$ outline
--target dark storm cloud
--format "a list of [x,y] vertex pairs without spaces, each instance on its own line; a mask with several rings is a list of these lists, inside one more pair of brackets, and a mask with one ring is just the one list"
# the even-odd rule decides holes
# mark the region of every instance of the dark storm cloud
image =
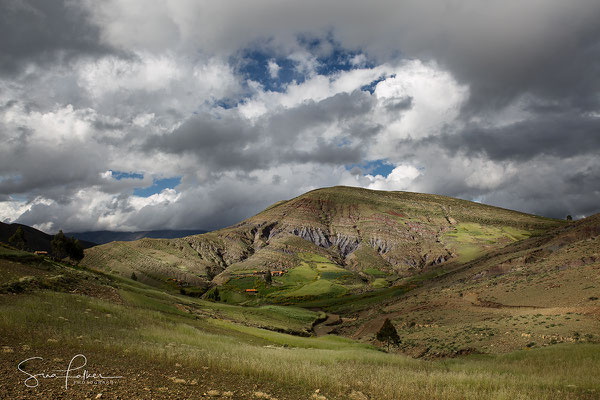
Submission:
[[326,165],[341,165],[359,162],[364,156],[364,150],[359,146],[343,146],[332,143],[328,143],[322,140],[318,140],[314,149],[305,151],[293,149],[288,149],[283,151],[278,163],[310,163],[314,162]]
[[260,148],[253,144],[260,144],[260,134],[259,130],[251,126],[244,120],[236,116],[228,116],[219,120],[208,114],[204,113],[189,119],[173,132],[161,135],[150,136],[144,145],[144,151],[157,151],[174,154],[181,154],[188,153],[195,154],[203,163],[219,169],[243,169],[259,167],[269,163],[269,153],[260,154]]
[[61,0],[0,0],[0,69],[0,73],[9,74],[17,74],[23,72],[24,67],[29,63],[33,63],[43,65],[66,61],[85,55],[101,55],[112,50],[99,42],[100,29],[89,22],[88,13],[76,2]]
[[[145,186],[153,182],[149,176],[142,179],[103,179],[100,174],[106,172],[109,155],[116,154],[117,148],[113,147],[107,148],[90,138],[75,138],[73,134],[59,135],[54,132],[44,132],[46,137],[35,136],[36,132],[27,127],[19,126],[13,129],[0,123],[0,195],[25,194],[32,199],[40,195],[63,203],[68,203],[71,196],[77,191],[94,186],[101,186],[106,193],[117,193],[131,189],[136,185]],[[93,120],[90,125],[95,126]]]
[[273,135],[276,142],[280,141],[283,143],[289,142],[290,137],[319,125],[324,125],[340,121],[354,121],[359,117],[369,113],[376,104],[375,98],[365,91],[358,90],[351,93],[339,93],[320,101],[311,101],[303,103],[289,110],[273,110],[276,112],[264,122],[265,128],[277,134]]
[[[339,24],[334,31],[337,39],[348,46],[359,45],[382,60],[393,59],[399,51],[409,58],[431,59],[450,70],[460,82],[469,85],[471,94],[468,106],[463,110],[468,116],[481,111],[495,112],[523,94],[561,102],[564,107],[574,107],[584,110],[596,110],[600,101],[597,95],[600,84],[600,2],[593,0],[576,0],[572,1],[548,0],[485,2],[474,0],[447,1],[443,0],[430,1],[406,0],[393,7],[384,2],[370,2],[361,19],[363,23],[350,25]],[[378,35],[369,35],[367,30],[377,26]],[[342,14],[354,14],[349,6]]]
[[[220,2],[201,7],[208,16],[212,13],[223,17],[195,27],[198,38],[212,51],[230,54],[260,38],[271,43],[282,53],[295,51],[299,46],[298,33],[319,43],[327,43],[332,40],[342,48],[366,52],[370,60],[395,62],[400,58],[430,60],[451,71],[456,78],[470,87],[471,95],[465,114],[472,115],[482,111],[494,112],[525,93],[542,98],[554,99],[585,110],[597,107],[600,78],[600,3],[596,0],[508,0],[497,2],[474,0],[404,0],[400,2],[348,0],[341,5],[314,0],[307,0],[299,3],[259,1],[231,7]],[[231,28],[225,32],[217,27],[224,24]],[[142,36],[136,43],[145,45]]]
[[569,114],[563,115],[552,115],[545,114],[512,124],[495,128],[468,127],[464,130],[456,134],[446,134],[436,138],[424,140],[423,144],[428,145],[433,141],[438,142],[447,150],[453,152],[461,150],[470,156],[477,155],[483,155],[494,161],[512,160],[517,161],[526,161],[532,158],[543,155],[549,155],[562,158],[585,154],[600,154],[600,117],[595,117]]
[[[505,31],[498,34],[499,45],[494,47],[483,28],[464,33],[473,38],[462,43],[455,42],[462,37],[450,37],[453,43],[445,49],[438,49],[435,54],[436,58],[448,67],[460,81],[470,85],[471,97],[466,111],[470,113],[483,109],[493,112],[525,93],[543,99],[560,102],[563,107],[591,110],[597,109],[599,102],[597,94],[600,87],[600,24],[596,24],[600,17],[600,3],[596,2],[579,9],[577,15],[566,10],[556,16],[556,25],[540,27],[531,21],[521,21],[506,27]],[[522,36],[509,31],[523,32]],[[523,26],[525,24],[535,24],[531,27]]]
[[[226,113],[218,118],[205,113],[192,117],[172,133],[150,137],[144,145],[145,151],[157,151],[170,153],[193,154],[206,165],[210,165],[215,171],[241,169],[246,171],[266,168],[276,164],[317,162],[324,164],[341,164],[358,162],[364,154],[364,146],[359,145],[365,140],[380,131],[381,126],[364,122],[364,116],[371,112],[375,104],[373,97],[366,92],[356,91],[352,93],[341,93],[317,102],[310,101],[293,108],[276,110],[262,117],[254,124],[233,112]],[[336,123],[340,125],[342,139],[346,136],[358,138],[359,144],[352,144],[342,140],[326,140],[320,137],[325,129]],[[316,142],[308,149],[303,149],[312,142]]]
[[43,194],[49,198],[58,198],[69,195],[71,190],[76,190],[84,186],[98,184],[100,178],[99,173],[104,171],[103,167],[104,161],[101,156],[91,151],[82,151],[81,143],[65,144],[62,152],[58,153],[46,152],[35,145],[14,152],[8,151],[1,151],[0,169],[5,177],[0,183],[0,193],[4,194],[33,192],[37,194]]

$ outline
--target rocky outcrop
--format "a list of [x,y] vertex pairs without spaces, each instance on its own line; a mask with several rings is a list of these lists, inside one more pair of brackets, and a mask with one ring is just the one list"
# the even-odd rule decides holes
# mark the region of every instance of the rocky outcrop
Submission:
[[291,229],[291,233],[304,239],[318,246],[325,248],[329,248],[336,245],[339,249],[341,256],[346,257],[357,249],[360,243],[360,238],[341,234],[332,235],[328,232],[320,228],[308,227],[295,227]]
[[391,250],[392,246],[389,242],[380,238],[377,238],[373,237],[369,239],[369,245],[375,249],[378,253],[383,255],[387,253]]
[[328,232],[324,232],[321,228],[303,227],[297,227],[292,229],[291,233],[304,239],[318,246],[322,247],[327,248],[331,247],[332,243],[329,237]]
[[265,240],[269,240],[276,232],[276,230],[274,229],[277,224],[276,222],[274,223],[268,224],[263,227],[260,231],[260,238],[264,239]]
[[224,259],[223,254],[223,249],[218,246],[214,242],[201,240],[196,240],[194,241],[189,241],[188,245],[197,252],[200,259],[207,261],[215,265],[225,268],[227,265]]
[[339,235],[339,234],[335,236],[334,244],[338,246],[340,253],[344,258],[346,257],[357,249],[360,243],[360,239],[356,237],[352,237],[344,235]]
[[252,246],[252,242],[243,237],[239,238],[232,238],[228,237],[220,238],[207,238],[198,236],[196,237],[189,237],[186,242],[197,254],[199,260],[210,265],[225,268],[234,263],[239,262],[251,256],[256,251]]

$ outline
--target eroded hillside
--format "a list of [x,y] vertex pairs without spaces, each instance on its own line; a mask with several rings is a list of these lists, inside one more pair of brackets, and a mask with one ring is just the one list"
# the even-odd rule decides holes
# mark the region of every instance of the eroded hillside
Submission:
[[[142,281],[159,286],[193,286],[200,292],[208,288],[208,281],[225,286],[224,298],[235,303],[254,299],[245,292],[251,288],[273,301],[293,301],[294,297],[303,298],[348,294],[396,285],[399,280],[442,265],[460,265],[485,253],[560,225],[559,221],[442,196],[402,192],[386,192],[346,187],[336,187],[315,190],[288,201],[279,202],[260,213],[234,226],[210,233],[172,240],[144,239],[133,242],[114,242],[87,250],[83,265],[128,276],[134,273]],[[283,271],[282,276],[274,277],[272,285],[262,285],[261,271]]]

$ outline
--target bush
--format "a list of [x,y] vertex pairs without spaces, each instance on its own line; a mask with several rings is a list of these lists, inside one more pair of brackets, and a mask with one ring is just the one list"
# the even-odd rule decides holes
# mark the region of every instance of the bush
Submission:
[[18,226],[16,231],[15,232],[8,240],[9,243],[15,247],[19,249],[24,250],[26,246],[26,241],[24,232],[21,226]]

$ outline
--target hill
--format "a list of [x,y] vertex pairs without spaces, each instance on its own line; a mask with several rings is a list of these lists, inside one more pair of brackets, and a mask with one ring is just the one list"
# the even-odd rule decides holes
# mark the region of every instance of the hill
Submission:
[[[312,191],[291,200],[277,203],[258,214],[234,226],[205,234],[170,240],[144,239],[138,241],[109,243],[87,250],[83,265],[127,276],[134,272],[142,281],[159,287],[178,286],[200,291],[207,290],[209,282],[220,285],[221,299],[237,303],[264,298],[273,303],[300,304],[314,299],[338,297],[398,285],[403,280],[432,270],[444,271],[465,263],[485,253],[516,241],[540,234],[564,222],[448,197],[415,193],[375,191],[348,187],[334,187]],[[283,272],[281,276],[274,277],[272,285],[266,285],[263,277],[267,270]],[[258,296],[246,293],[246,289],[257,289]]]
[[[23,229],[27,245],[27,248],[33,251],[51,251],[51,243],[53,236],[26,225],[18,224],[7,224],[0,222],[0,242],[7,243],[9,238],[13,235],[20,225]],[[85,248],[89,248],[94,246],[97,244],[84,240],[80,240],[81,245]]]
[[162,230],[140,231],[126,232],[102,230],[103,231],[98,231],[76,232],[66,233],[67,236],[86,241],[98,244],[104,244],[115,241],[132,241],[147,238],[158,238],[171,239],[206,233],[206,230]]
[[544,347],[560,343],[600,342],[600,285],[597,280],[600,270],[600,214],[555,228],[543,234],[495,250],[454,270],[423,282],[400,299],[387,299],[371,307],[365,307],[358,313],[352,313],[347,306],[338,303],[333,308],[354,316],[352,321],[339,325],[337,332],[364,341],[372,341],[373,336],[385,318],[389,318],[398,326],[403,343],[401,350],[412,355],[430,357],[448,356],[466,351],[486,353],[511,351],[516,349]]

